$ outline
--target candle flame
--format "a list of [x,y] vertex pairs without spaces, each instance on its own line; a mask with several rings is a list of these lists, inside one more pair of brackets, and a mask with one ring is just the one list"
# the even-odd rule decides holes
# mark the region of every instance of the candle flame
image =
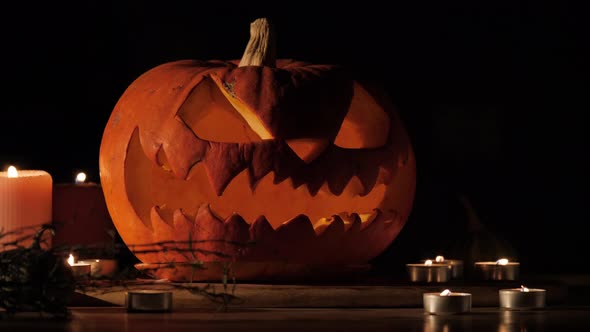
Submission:
[[69,265],[72,266],[75,264],[74,256],[71,254],[70,254],[68,259],[67,260]]
[[426,260],[424,264],[424,265],[429,266],[431,266],[433,264],[432,260]]
[[521,292],[529,292],[529,289],[523,285],[521,285]]
[[9,166],[7,172],[8,179],[9,178],[17,178],[18,176],[18,172],[15,166]]
[[75,183],[83,183],[85,182],[87,177],[85,173],[83,172],[81,172],[77,174],[75,179]]
[[507,265],[509,261],[509,260],[505,258],[501,258],[503,259],[500,259],[496,261],[496,265]]
[[446,289],[439,294],[442,296],[447,296],[451,295],[452,292],[448,289]]
[[444,256],[438,255],[440,256],[436,256],[435,261],[439,263],[442,262],[444,262]]

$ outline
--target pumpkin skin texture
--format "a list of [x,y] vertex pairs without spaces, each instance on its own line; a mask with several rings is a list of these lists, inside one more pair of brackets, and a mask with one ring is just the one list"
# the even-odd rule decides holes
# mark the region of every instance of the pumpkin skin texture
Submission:
[[[298,274],[300,267],[365,264],[385,250],[400,232],[410,213],[414,197],[416,170],[412,146],[398,115],[386,96],[353,79],[339,66],[315,65],[289,60],[278,60],[275,66],[238,66],[239,61],[209,61],[183,60],[163,64],[144,73],[127,88],[115,106],[103,134],[99,162],[102,186],[111,217],[122,239],[127,245],[177,241],[176,250],[136,254],[143,263],[191,262],[194,258],[213,265],[226,261],[234,262],[234,273],[238,279],[262,279]],[[189,269],[160,269],[157,277],[178,281],[219,279],[220,271],[213,268],[194,273]],[[229,255],[225,257],[198,252],[193,256],[181,251],[193,240],[198,248]],[[246,247],[236,246],[231,242],[248,243]]]

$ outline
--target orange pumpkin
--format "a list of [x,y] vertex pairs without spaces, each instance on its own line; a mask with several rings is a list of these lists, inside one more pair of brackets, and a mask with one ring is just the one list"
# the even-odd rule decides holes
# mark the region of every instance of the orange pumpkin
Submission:
[[[195,258],[212,265],[225,260],[235,261],[237,278],[256,279],[297,273],[302,267],[365,264],[388,247],[403,227],[411,210],[415,189],[415,162],[411,144],[398,115],[386,96],[349,77],[342,68],[332,65],[316,65],[289,60],[274,60],[272,31],[264,18],[251,24],[251,39],[241,61],[177,61],[160,65],[144,73],[129,86],[118,101],[105,128],[100,149],[100,175],[107,205],[116,228],[126,245],[176,241],[178,250],[136,254],[143,263],[187,262]],[[160,269],[158,276],[180,281],[218,278],[217,270],[212,268],[193,275],[189,271]],[[201,249],[228,254],[226,258],[200,251],[194,257],[182,251],[189,240]],[[231,242],[250,243],[244,249]]]

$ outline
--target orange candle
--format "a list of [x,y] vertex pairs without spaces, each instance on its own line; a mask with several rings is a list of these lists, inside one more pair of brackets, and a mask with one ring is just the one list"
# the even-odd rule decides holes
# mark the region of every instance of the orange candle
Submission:
[[[50,174],[41,170],[18,170],[11,165],[8,170],[4,172],[0,172],[0,231],[5,232],[13,231],[28,227],[37,227],[45,223],[50,223],[52,216],[52,178]],[[0,239],[0,244],[4,244],[12,241],[25,235],[32,234],[36,230],[28,229],[22,233],[7,236]],[[19,245],[29,245],[31,240],[19,242]],[[4,249],[0,245],[0,250]]]

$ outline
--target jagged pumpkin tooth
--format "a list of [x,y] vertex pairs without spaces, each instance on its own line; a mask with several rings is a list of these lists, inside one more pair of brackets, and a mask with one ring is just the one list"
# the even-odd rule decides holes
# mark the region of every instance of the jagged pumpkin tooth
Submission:
[[323,179],[319,178],[315,178],[306,183],[307,190],[312,197],[316,196],[320,189],[324,184],[325,182]]
[[[166,223],[160,214],[160,208],[157,206],[153,206],[150,212],[155,242],[153,246],[145,247],[141,248],[144,250],[157,250],[159,251],[158,255],[160,262],[166,262],[177,261],[179,254],[174,250],[163,250],[164,247],[170,247],[175,250],[178,246],[174,243],[165,243],[169,241],[176,241],[173,227]],[[164,243],[166,244],[159,244]]]
[[276,232],[268,221],[264,216],[259,216],[251,225],[249,230],[250,238],[248,244],[243,253],[249,260],[256,261],[265,261],[269,259],[272,260],[281,259],[277,247],[281,244],[276,236]]
[[272,147],[270,144],[259,144],[252,148],[250,155],[250,159],[248,169],[249,173],[250,187],[253,192],[255,187],[259,181],[273,170],[273,164],[272,160],[273,156]]
[[172,228],[162,217],[160,213],[160,207],[155,206],[150,209],[150,216],[152,223],[153,232],[161,239],[173,239],[172,232]]
[[184,234],[187,237],[191,234],[194,223],[191,221],[192,219],[185,215],[182,210],[176,209],[173,214],[174,228],[178,238],[182,238]]
[[382,213],[379,209],[375,209],[370,213],[359,215],[360,218],[362,223],[361,226],[361,230],[364,230],[369,227],[372,227],[375,222],[378,221],[382,223],[384,222],[383,218],[379,218],[382,214]]
[[299,243],[305,243],[306,240],[315,238],[316,234],[313,228],[312,224],[310,220],[307,216],[303,215],[298,215],[290,220],[286,221],[277,228],[276,231],[278,237],[284,239],[295,240]]
[[250,240],[255,241],[266,238],[274,237],[275,231],[271,225],[268,221],[265,216],[261,216],[255,220],[250,227]]
[[225,229],[223,221],[214,214],[211,210],[209,204],[204,204],[199,207],[195,220],[194,229],[195,239],[206,240],[218,240],[224,238]]
[[273,168],[275,175],[275,185],[283,181],[287,178],[290,178],[299,173],[306,167],[305,163],[301,160],[290,150],[286,144],[281,144],[277,143],[275,150],[275,155],[273,159]]
[[226,240],[246,245],[249,239],[249,231],[250,225],[239,215],[234,213],[226,219],[224,223],[226,236],[225,237]]
[[352,176],[349,180],[346,186],[343,190],[341,195],[343,195],[348,198],[352,197],[356,197],[360,195],[361,195],[364,190],[363,186],[360,180],[357,176]]
[[356,213],[352,213],[346,216],[348,217],[346,218],[347,222],[345,225],[347,230],[347,232],[351,233],[360,232],[362,224],[362,222],[358,214]]
[[365,196],[371,192],[377,183],[377,181],[380,169],[376,164],[361,163],[357,172],[357,176],[361,182],[364,188],[363,192],[360,196]]
[[275,172],[274,173],[273,184],[279,184],[283,182],[284,181],[289,178],[288,175],[284,174],[279,174]]
[[195,136],[194,134],[182,121],[175,118],[166,122],[165,129],[162,140],[162,148],[166,156],[166,159],[172,171],[177,178],[186,179],[192,166],[199,162],[207,153],[209,146],[208,142],[202,140]]
[[356,162],[345,157],[339,157],[340,155],[333,157],[336,158],[329,172],[327,172],[327,180],[331,192],[336,195],[341,195],[344,190],[355,172],[356,166]]
[[324,239],[328,237],[336,237],[344,233],[345,229],[345,226],[343,221],[339,216],[335,215],[330,218],[332,220],[327,225],[321,232],[317,233],[319,237],[323,238]]
[[244,161],[238,144],[229,144],[211,143],[211,146],[207,155],[204,160],[205,166],[210,183],[218,196],[222,195],[225,189],[234,177],[244,170],[245,170],[247,166]]

